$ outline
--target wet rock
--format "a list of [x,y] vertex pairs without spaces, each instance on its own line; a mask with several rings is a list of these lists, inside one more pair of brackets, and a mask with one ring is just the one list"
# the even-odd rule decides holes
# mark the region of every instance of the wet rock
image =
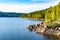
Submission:
[[30,31],[33,31],[34,27],[34,25],[29,25],[28,28]]

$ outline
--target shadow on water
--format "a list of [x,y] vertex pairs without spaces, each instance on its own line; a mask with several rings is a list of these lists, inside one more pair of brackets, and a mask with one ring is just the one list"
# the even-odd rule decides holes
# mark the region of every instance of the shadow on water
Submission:
[[60,37],[59,37],[52,35],[45,34],[36,33],[34,30],[30,29],[29,30],[30,32],[34,32],[38,35],[39,34],[41,36],[42,35],[45,39],[46,40],[60,40]]
[[[43,34],[44,37],[52,40],[56,40],[60,40],[60,37],[52,35],[49,35]],[[52,39],[52,38],[53,38],[54,39]]]

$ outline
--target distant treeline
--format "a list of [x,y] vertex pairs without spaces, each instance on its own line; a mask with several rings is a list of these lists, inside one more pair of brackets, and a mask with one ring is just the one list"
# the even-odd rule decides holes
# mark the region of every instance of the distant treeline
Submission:
[[0,17],[20,17],[20,16],[25,14],[26,13],[21,13],[9,12],[1,12],[0,10]]

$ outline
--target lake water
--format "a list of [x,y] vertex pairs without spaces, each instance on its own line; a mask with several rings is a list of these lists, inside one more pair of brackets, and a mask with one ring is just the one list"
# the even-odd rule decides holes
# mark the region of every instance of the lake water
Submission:
[[40,21],[35,20],[31,20],[20,18],[10,18],[6,17],[8,18],[0,17],[0,40],[55,40],[55,38],[49,37],[44,36],[40,34],[37,34],[34,32],[29,31],[27,28],[28,25],[35,24],[39,22]]

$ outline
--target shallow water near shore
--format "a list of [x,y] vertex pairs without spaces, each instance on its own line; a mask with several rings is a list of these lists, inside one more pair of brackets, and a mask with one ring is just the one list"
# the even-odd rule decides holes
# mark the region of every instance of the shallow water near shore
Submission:
[[0,40],[60,40],[60,39],[56,38],[51,36],[52,37],[41,35],[43,34],[36,34],[35,32],[31,31],[28,30],[27,27],[29,25],[35,24],[41,21],[33,20],[26,19],[24,18],[25,19],[21,18],[13,17],[14,18],[10,17],[11,18],[5,17],[0,17]]

